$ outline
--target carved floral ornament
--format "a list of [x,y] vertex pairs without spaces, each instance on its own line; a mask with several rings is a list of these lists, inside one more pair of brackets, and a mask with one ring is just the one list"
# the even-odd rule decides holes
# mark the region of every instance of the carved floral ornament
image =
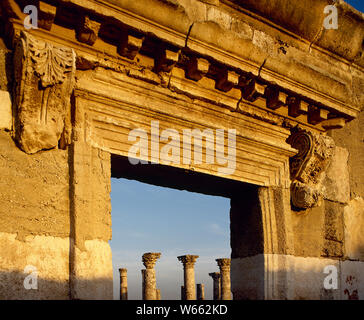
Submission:
[[292,134],[287,141],[292,147],[298,150],[298,153],[290,159],[291,189],[291,197],[292,203],[296,208],[305,209],[312,207],[317,206],[322,196],[322,181],[325,175],[325,170],[328,166],[331,160],[335,146],[332,138],[321,134],[312,133],[312,132],[295,128]]
[[23,38],[27,43],[29,50],[31,54],[30,57],[34,64],[34,69],[36,74],[39,78],[43,88],[57,84],[61,84],[65,81],[67,73],[71,72],[74,67],[75,55],[72,49],[61,47],[57,47],[49,43],[37,40],[30,36],[23,33]]
[[199,257],[198,255],[186,255],[182,256],[178,256],[177,259],[183,263],[184,267],[191,268],[193,267],[196,261]]
[[75,70],[75,54],[73,49],[56,46],[50,43],[35,38],[26,32],[22,32],[16,46],[14,58],[15,78],[15,84],[14,93],[16,110],[15,127],[15,136],[21,149],[28,153],[34,153],[41,150],[54,148],[58,145],[66,145],[70,143],[71,137],[70,108],[70,99],[74,84]]
[[230,270],[231,260],[232,259],[226,258],[219,258],[221,259],[216,259],[216,261],[221,270],[222,271],[226,271]]
[[144,265],[147,269],[153,269],[157,260],[160,258],[161,254],[162,253],[144,253],[142,257],[142,261]]

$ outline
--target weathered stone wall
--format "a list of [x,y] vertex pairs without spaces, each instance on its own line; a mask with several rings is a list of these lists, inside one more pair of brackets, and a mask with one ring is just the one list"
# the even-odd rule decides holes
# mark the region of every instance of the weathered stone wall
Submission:
[[[348,124],[345,129],[335,130],[328,133],[334,140],[336,145],[330,165],[326,171],[323,183],[323,199],[319,206],[304,211],[292,211],[292,217],[294,232],[295,255],[307,259],[301,260],[302,268],[306,261],[308,265],[314,261],[322,267],[315,267],[311,273],[311,280],[306,283],[318,282],[322,284],[324,277],[323,268],[329,264],[338,266],[340,279],[339,290],[331,292],[326,290],[317,291],[317,298],[337,298],[341,299],[356,298],[362,299],[364,294],[363,280],[364,256],[364,235],[362,231],[364,226],[363,176],[364,168],[364,143],[363,134],[364,116],[362,111],[359,117]],[[302,286],[297,296],[302,299],[311,297],[313,293],[312,286],[306,285],[306,292]]]
[[[33,155],[27,155],[16,146],[8,131],[0,130],[0,170],[1,174],[0,187],[0,252],[0,299],[56,299],[81,298],[95,299],[112,298],[112,266],[111,251],[108,242],[111,238],[110,173],[110,156],[106,153],[90,147],[83,149],[89,151],[78,155],[78,160],[74,162],[78,166],[77,177],[73,176],[72,166],[69,166],[71,154],[67,151],[58,149],[40,152]],[[38,272],[38,290],[26,290],[22,284],[28,274],[24,274],[24,268],[29,265],[36,267]]]
[[[337,146],[341,148],[342,152],[345,156],[340,157],[336,172],[338,173],[333,183],[336,187],[336,198],[330,199],[336,202],[336,206],[341,208],[340,213],[342,216],[342,225],[341,229],[343,234],[341,236],[344,240],[344,255],[346,259],[364,261],[364,235],[363,231],[364,225],[364,140],[364,112],[361,112],[360,116],[351,122],[342,130],[332,131],[330,134],[334,139]],[[348,174],[344,175],[341,173],[347,162],[347,166]],[[340,201],[342,205],[338,204]]]
[[[29,298],[42,299],[52,298],[59,299],[67,299],[69,294],[69,238],[70,222],[69,205],[68,152],[61,150],[53,150],[32,155],[27,155],[17,147],[7,131],[0,130],[0,215],[1,219],[0,228],[0,299],[25,299]],[[39,279],[39,290],[25,290],[23,282],[27,274],[22,273],[27,265],[31,265],[37,268]]]

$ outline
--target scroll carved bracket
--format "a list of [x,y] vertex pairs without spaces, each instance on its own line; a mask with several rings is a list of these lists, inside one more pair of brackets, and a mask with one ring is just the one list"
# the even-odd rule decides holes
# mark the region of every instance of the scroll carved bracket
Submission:
[[293,131],[287,142],[294,148],[298,150],[298,154],[290,159],[291,191],[291,199],[293,206],[299,209],[307,209],[318,205],[322,196],[322,182],[325,175],[325,171],[331,160],[335,147],[333,139],[330,137],[320,134],[313,133],[305,130],[301,130],[296,127],[291,131]]
[[22,32],[17,44],[14,57],[15,79],[14,95],[15,99],[15,137],[21,149],[27,153],[34,153],[46,149],[51,149],[59,145],[64,146],[70,143],[71,135],[71,121],[70,100],[74,85],[75,77],[75,54],[73,50],[65,47],[59,47],[44,41],[35,38],[26,32]]

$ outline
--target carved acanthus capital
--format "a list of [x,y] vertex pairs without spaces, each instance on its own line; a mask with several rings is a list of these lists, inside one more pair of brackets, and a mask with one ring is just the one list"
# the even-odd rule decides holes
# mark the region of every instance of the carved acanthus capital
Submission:
[[212,272],[214,273],[209,273],[209,276],[212,277],[213,281],[214,279],[215,281],[220,279],[221,277],[220,273],[218,272]]
[[309,208],[317,205],[321,197],[322,193],[321,191],[322,187],[321,183],[323,179],[325,170],[329,164],[334,151],[334,143],[331,137],[326,136],[295,128],[294,131],[287,141],[292,147],[298,150],[298,153],[290,159],[291,189],[291,195],[292,203],[295,207],[303,209]]
[[14,58],[15,76],[15,90],[14,94],[16,109],[15,128],[16,126],[16,138],[22,150],[28,153],[34,153],[43,149],[50,149],[56,147],[59,143],[63,146],[70,143],[71,128],[70,117],[70,97],[74,86],[75,66],[75,54],[73,50],[65,47],[59,47],[44,41],[35,38],[23,31],[16,47]]
[[226,271],[230,271],[231,259],[227,258],[219,258],[221,259],[216,259],[216,261],[219,267],[221,272]]
[[197,255],[183,255],[185,256],[181,256],[177,257],[179,261],[181,261],[183,264],[184,268],[193,268],[196,261],[199,256]]
[[144,255],[143,253],[142,259],[144,266],[148,269],[153,269],[158,258],[159,259],[161,255],[161,253],[145,253]]

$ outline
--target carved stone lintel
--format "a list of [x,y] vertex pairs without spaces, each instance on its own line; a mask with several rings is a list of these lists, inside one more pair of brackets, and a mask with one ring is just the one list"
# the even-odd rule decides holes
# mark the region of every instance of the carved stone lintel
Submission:
[[290,159],[291,189],[291,195],[292,203],[296,208],[306,209],[317,205],[322,195],[322,182],[325,170],[329,164],[334,151],[334,143],[331,137],[326,136],[295,128],[294,131],[287,141],[292,147],[298,150],[298,154]]
[[197,81],[199,80],[204,76],[205,76],[209,69],[209,62],[205,59],[200,58],[192,57],[189,62],[187,66],[186,75],[187,78],[190,79]]
[[144,37],[140,38],[138,38],[128,34],[126,32],[122,34],[122,35],[120,43],[118,47],[118,53],[122,56],[126,57],[129,59],[133,60],[141,48],[143,43]]
[[101,24],[99,22],[91,20],[88,16],[83,16],[80,22],[77,32],[77,37],[78,41],[85,43],[89,45],[93,45],[97,39]]
[[147,269],[153,269],[158,258],[159,259],[161,255],[161,253],[144,253],[142,257],[142,261],[144,265]]
[[34,153],[43,149],[50,149],[56,147],[61,139],[65,145],[70,143],[71,128],[70,119],[70,97],[74,86],[75,66],[75,54],[73,50],[65,47],[58,47],[44,41],[36,39],[23,31],[16,47],[14,58],[15,74],[15,94],[14,92],[16,111],[15,125],[16,133],[16,138],[21,149],[28,153]]
[[219,91],[227,92],[231,90],[234,86],[238,85],[239,81],[239,75],[233,71],[225,70],[216,81],[216,89],[221,90]]
[[58,8],[54,6],[44,2],[43,1],[39,1],[39,15],[38,26],[49,31],[51,28],[54,21],[57,9]]

